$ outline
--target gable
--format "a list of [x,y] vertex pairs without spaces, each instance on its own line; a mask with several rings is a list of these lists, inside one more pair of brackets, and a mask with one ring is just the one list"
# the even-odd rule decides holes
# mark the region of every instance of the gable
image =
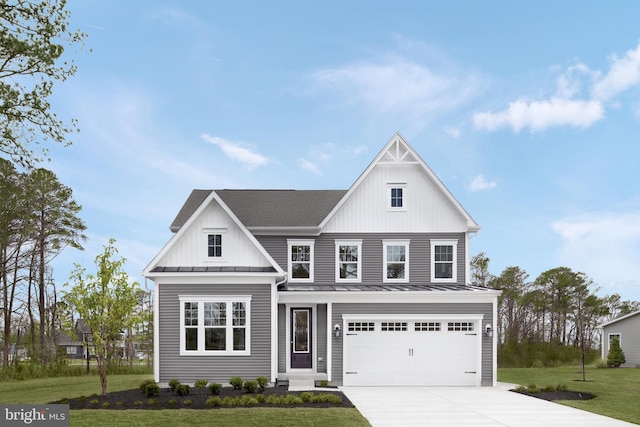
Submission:
[[[398,132],[383,149],[347,193],[342,200],[323,222],[323,232],[459,232],[476,231],[480,228],[426,164],[401,136]],[[404,205],[402,209],[390,209],[390,188],[403,188]]]
[[[180,225],[177,232],[167,244],[147,267],[144,273],[147,277],[158,272],[193,271],[207,272],[218,271],[259,272],[281,272],[280,268],[219,198],[215,192],[208,190],[207,196],[184,223]],[[210,234],[222,236],[222,257],[208,257],[208,238]],[[193,192],[188,201],[193,198]]]

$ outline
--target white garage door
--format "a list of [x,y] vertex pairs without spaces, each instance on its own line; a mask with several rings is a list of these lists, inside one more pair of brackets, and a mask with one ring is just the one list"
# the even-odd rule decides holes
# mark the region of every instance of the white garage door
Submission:
[[481,335],[479,319],[416,319],[412,320],[370,319],[350,319],[345,316],[343,350],[343,384],[347,386],[366,385],[405,386],[418,385],[441,386],[469,386],[480,385],[480,349]]

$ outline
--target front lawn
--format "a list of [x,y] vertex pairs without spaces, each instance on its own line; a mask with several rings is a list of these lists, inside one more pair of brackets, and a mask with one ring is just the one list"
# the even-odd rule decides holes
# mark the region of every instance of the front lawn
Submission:
[[[125,425],[130,427],[164,425],[181,426],[185,425],[248,426],[326,426],[371,427],[365,418],[354,408],[337,407],[323,408],[242,408],[206,410],[184,409],[141,410],[131,409],[124,410],[102,409],[70,410],[71,426],[88,426],[92,427],[111,426],[119,427]],[[100,394],[100,383],[98,375],[84,377],[62,377],[26,380],[22,381],[17,380],[0,382],[0,403],[49,403],[63,399]],[[108,379],[108,392],[135,390],[143,396],[139,391],[139,384],[150,375],[110,375]]]
[[566,385],[569,390],[594,394],[596,398],[590,400],[574,401],[560,401],[562,404],[634,423],[640,424],[640,405],[638,405],[638,397],[640,393],[640,369],[626,368],[599,369],[592,367],[586,367],[586,382],[583,382],[580,367],[574,366],[572,367],[546,368],[502,368],[498,370],[498,381],[526,386],[534,384],[539,387],[551,385],[555,386],[561,384]]

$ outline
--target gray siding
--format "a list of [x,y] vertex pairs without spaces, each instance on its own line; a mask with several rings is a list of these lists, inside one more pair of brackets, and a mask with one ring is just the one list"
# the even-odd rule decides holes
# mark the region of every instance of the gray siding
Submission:
[[[315,245],[314,276],[315,284],[326,285],[335,283],[335,239],[362,239],[362,283],[370,285],[383,284],[383,248],[382,239],[410,239],[409,274],[411,283],[418,284],[430,283],[431,273],[430,239],[457,239],[457,283],[466,285],[465,233],[356,233],[342,234],[331,233],[315,237]],[[278,264],[285,270],[287,269],[287,238],[294,239],[309,239],[308,236],[260,236],[255,236]]]
[[603,355],[606,359],[609,351],[609,334],[620,334],[620,339],[621,347],[625,355],[626,363],[620,366],[627,367],[640,367],[640,313],[634,315],[607,326],[603,327]]
[[286,372],[286,358],[288,357],[287,352],[286,342],[288,338],[286,334],[286,327],[288,314],[285,306],[281,304],[278,307],[278,373],[282,373]]
[[[269,284],[255,285],[177,285],[164,284],[158,285],[159,329],[160,382],[167,382],[174,377],[183,382],[192,382],[201,378],[227,384],[232,376],[239,376],[245,379],[254,379],[260,376],[270,377],[271,343],[271,293]],[[179,347],[180,321],[180,306],[178,295],[252,295],[250,316],[251,336],[251,354],[247,356],[181,356]]]
[[[447,303],[403,304],[379,304],[333,303],[332,324],[338,323],[342,325],[342,314],[349,314],[437,314],[483,314],[482,325],[493,322],[493,316],[492,303],[478,303],[456,304]],[[492,338],[486,337],[483,333],[482,340],[482,363],[481,386],[493,386],[493,366],[492,362],[493,356]],[[332,381],[338,384],[342,384],[343,359],[343,344],[342,337],[338,338],[332,337]]]

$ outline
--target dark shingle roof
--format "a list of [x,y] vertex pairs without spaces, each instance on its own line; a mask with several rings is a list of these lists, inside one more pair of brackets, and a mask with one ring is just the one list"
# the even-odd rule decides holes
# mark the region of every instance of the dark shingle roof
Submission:
[[[347,190],[214,190],[246,227],[313,227],[318,226],[345,194]],[[171,225],[170,230],[176,233],[213,190],[193,190]]]

